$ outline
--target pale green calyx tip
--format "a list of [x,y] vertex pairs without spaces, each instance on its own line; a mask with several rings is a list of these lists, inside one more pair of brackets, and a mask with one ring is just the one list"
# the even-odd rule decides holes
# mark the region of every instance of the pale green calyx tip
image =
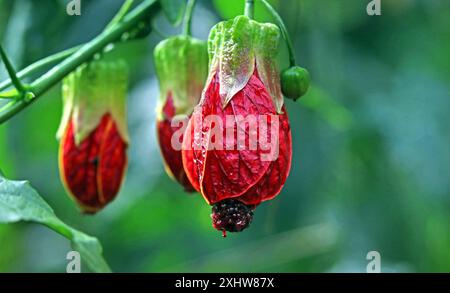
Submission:
[[98,60],[83,65],[64,79],[62,89],[63,102],[64,106],[63,111],[63,116],[57,134],[59,140],[64,133],[71,118],[73,120],[75,132],[75,142],[79,144],[97,127],[102,117],[106,114],[110,114],[114,121],[120,135],[125,142],[129,143],[129,136],[127,128],[126,105],[126,99],[128,87],[128,69],[126,64],[123,60],[115,61],[106,61]]
[[267,89],[273,100],[274,105],[277,111],[281,114],[283,103],[283,97],[281,91],[279,74],[276,63],[280,33],[279,27],[271,23],[260,23],[250,19],[246,16],[237,16],[236,18],[218,23],[215,27],[211,30],[208,43],[208,48],[210,64],[210,71],[207,84],[209,83],[215,74],[219,74],[220,90],[220,94],[225,105],[231,100],[236,93],[243,89],[256,69],[261,80]]
[[164,40],[157,45],[154,51],[154,56],[156,71],[158,77],[160,89],[160,96],[158,104],[158,114],[161,114],[161,110],[164,106],[167,100],[168,95],[171,94],[176,112],[175,114],[190,114],[195,106],[199,101],[208,72],[208,59],[207,46],[206,42],[184,35],[180,35]]

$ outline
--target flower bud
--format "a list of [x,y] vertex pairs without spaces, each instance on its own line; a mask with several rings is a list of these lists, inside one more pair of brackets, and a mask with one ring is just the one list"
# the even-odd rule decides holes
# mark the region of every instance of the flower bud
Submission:
[[291,132],[280,86],[280,76],[275,62],[280,32],[276,25],[259,23],[244,16],[239,16],[234,19],[217,24],[211,31],[208,44],[208,49],[210,56],[210,72],[200,103],[195,108],[185,133],[182,154],[185,171],[193,187],[202,194],[207,203],[213,206],[212,211],[213,226],[224,233],[242,231],[251,223],[254,208],[262,202],[272,199],[279,194],[288,176],[291,164],[292,146]]
[[66,189],[71,196],[85,213],[96,213],[115,198],[119,190],[124,177],[127,165],[127,159],[126,150],[129,142],[126,121],[126,112],[125,101],[127,90],[128,76],[126,66],[123,62],[114,62],[94,61],[88,64],[83,65],[65,79],[63,83],[63,115],[57,136],[60,140],[59,161],[60,175]]
[[281,77],[281,85],[284,96],[295,101],[305,95],[309,87],[310,83],[310,75],[308,71],[304,68],[298,66],[294,66],[287,69],[282,72]]
[[198,104],[207,75],[208,65],[208,59],[206,42],[201,41],[188,36],[177,36],[165,40],[158,44],[155,49],[154,56],[157,76],[159,80],[160,94],[157,110],[157,133],[161,152],[166,168],[168,175],[180,183],[186,191],[190,192],[195,191],[187,178],[183,167],[181,153],[181,147],[183,136],[189,117],[192,113],[194,106]]

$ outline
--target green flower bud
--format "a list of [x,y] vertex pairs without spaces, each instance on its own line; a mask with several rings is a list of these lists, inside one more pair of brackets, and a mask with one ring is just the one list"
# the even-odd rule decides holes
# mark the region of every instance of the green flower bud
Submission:
[[304,68],[298,66],[294,66],[287,69],[282,72],[281,77],[281,83],[282,91],[285,97],[291,99],[295,101],[305,95],[309,87],[310,83],[310,75],[308,71]]

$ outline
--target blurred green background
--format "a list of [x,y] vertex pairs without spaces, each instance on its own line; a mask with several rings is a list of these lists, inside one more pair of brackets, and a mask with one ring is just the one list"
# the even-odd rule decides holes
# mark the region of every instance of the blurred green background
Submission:
[[[57,162],[58,143],[55,136],[61,114],[60,88],[56,87],[36,103],[0,127],[0,167],[9,179],[28,179],[64,222],[100,239],[105,257],[116,272],[366,272],[366,254],[373,250],[380,251],[382,272],[450,272],[450,65],[450,0],[382,0],[382,16],[369,17],[366,13],[367,0],[282,0],[272,2],[285,20],[294,42],[297,58],[301,66],[309,68],[314,85],[300,102],[286,101],[293,131],[293,153],[292,171],[282,192],[277,198],[260,206],[256,211],[254,222],[247,231],[224,238],[211,227],[210,208],[199,195],[188,195],[164,173],[155,135],[155,106],[158,94],[152,58],[153,48],[162,38],[154,33],[148,38],[118,46],[111,57],[121,56],[129,62],[132,73],[128,104],[129,124],[132,140],[129,150],[130,163],[126,181],[117,199],[97,216],[82,216],[65,193],[59,178]],[[0,40],[16,66],[21,68],[47,55],[89,40],[100,32],[122,4],[119,0],[82,0],[82,16],[69,17],[66,13],[67,0],[0,0]],[[39,224],[0,225],[0,272],[64,272],[69,241]],[[218,21],[240,13],[243,0],[202,0],[195,9],[194,36],[206,39],[210,28]],[[177,34],[181,29],[173,28],[161,14],[155,24],[165,34]],[[280,68],[288,65],[285,45],[280,47]],[[257,2],[256,20],[271,20]],[[6,79],[4,68],[0,66],[0,79]]]

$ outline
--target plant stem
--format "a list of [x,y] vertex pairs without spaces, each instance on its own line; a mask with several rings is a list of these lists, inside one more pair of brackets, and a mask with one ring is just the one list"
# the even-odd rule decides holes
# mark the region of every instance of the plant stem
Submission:
[[[55,63],[60,62],[80,49],[83,45],[79,45],[54,54],[40,60],[30,65],[17,73],[17,77],[21,79],[22,78],[32,75],[46,67]],[[110,23],[106,26],[105,30],[107,30],[115,25],[121,21],[129,10],[134,1],[135,0],[126,0]],[[8,79],[0,84],[0,92],[12,85],[11,79]]]
[[120,22],[125,16],[131,7],[134,1],[135,0],[126,0],[121,7],[118,12],[111,21],[106,27],[105,30],[107,30]]
[[96,54],[102,51],[108,44],[113,43],[119,40],[123,34],[131,29],[147,17],[153,16],[160,8],[158,0],[144,0],[140,5],[126,15],[121,21],[99,35],[91,41],[84,45],[72,55],[57,65],[33,82],[29,90],[34,94],[35,98],[31,99],[19,99],[12,101],[0,109],[0,125],[21,111],[34,101],[36,100],[52,87],[62,80],[66,76],[73,71],[79,66],[88,61]]
[[9,75],[12,83],[20,94],[22,94],[26,91],[25,87],[17,76],[17,74],[11,62],[4,51],[1,45],[0,48],[0,56],[3,61]]
[[265,0],[260,0],[266,7],[267,9],[272,15],[276,21],[278,26],[279,26],[283,37],[285,40],[289,53],[290,68],[296,65],[295,55],[292,42],[290,38],[289,34],[283,20],[276,10]]
[[196,0],[188,0],[188,2],[186,8],[184,20],[184,35],[191,36],[192,32],[192,20],[193,12],[196,2]]
[[[17,73],[17,78],[22,78],[30,76],[55,63],[59,62],[63,60],[74,53],[82,47],[81,45],[79,46],[73,47],[49,56],[38,61],[28,66],[22,70]],[[11,78],[0,83],[0,92],[12,85]]]
[[244,13],[248,18],[253,19],[254,17],[254,0],[246,0],[245,3],[245,13]]

